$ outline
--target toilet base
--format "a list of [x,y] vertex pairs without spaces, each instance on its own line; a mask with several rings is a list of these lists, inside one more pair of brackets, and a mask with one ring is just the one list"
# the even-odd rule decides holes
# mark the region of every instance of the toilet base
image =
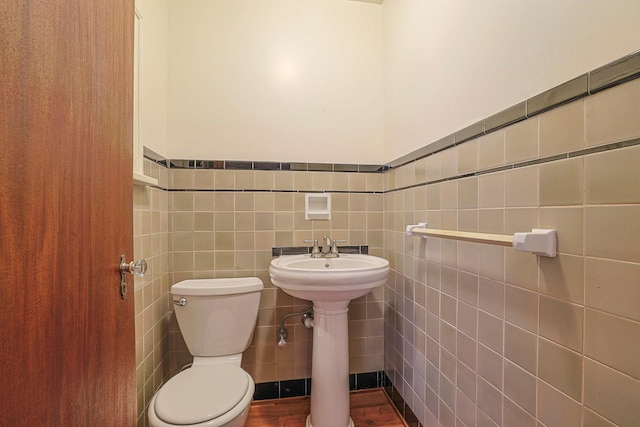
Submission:
[[[306,422],[305,427],[313,427],[312,423],[311,422],[311,415],[308,415],[306,419]],[[347,427],[355,427],[354,424],[354,423],[350,416],[349,419],[349,423]],[[322,426],[315,426],[318,427],[324,427]]]

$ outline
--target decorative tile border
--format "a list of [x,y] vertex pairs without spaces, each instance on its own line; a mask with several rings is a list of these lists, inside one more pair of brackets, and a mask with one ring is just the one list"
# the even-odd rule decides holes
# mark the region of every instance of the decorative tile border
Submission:
[[298,171],[321,172],[339,172],[362,173],[383,173],[389,168],[384,165],[355,164],[313,163],[291,162],[238,161],[222,160],[200,160],[178,159],[167,159],[144,146],[144,157],[167,168],[174,169],[203,169],[226,170],[250,170],[273,171]]
[[[295,255],[310,254],[313,247],[272,247],[272,256],[276,257],[284,255]],[[368,245],[353,245],[351,246],[338,246],[339,253],[348,254],[369,254],[369,249]]]
[[[312,378],[306,378],[304,379],[288,380],[263,383],[256,384],[253,400],[261,400],[305,396],[310,396]],[[350,391],[387,387],[388,379],[383,370],[373,372],[350,374],[349,379]]]
[[551,162],[571,158],[584,156],[586,155],[640,145],[640,138],[635,138],[629,140],[612,143],[600,146],[593,147],[551,156],[536,159],[497,167],[483,170],[471,173],[462,174],[444,178],[423,182],[401,187],[386,190],[385,193],[390,193],[418,187],[436,184],[448,181],[452,181],[470,177],[478,176],[501,171],[516,169],[529,166]]

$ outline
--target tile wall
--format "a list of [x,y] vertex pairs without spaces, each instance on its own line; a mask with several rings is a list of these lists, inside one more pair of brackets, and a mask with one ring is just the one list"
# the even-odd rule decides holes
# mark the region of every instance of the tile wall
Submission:
[[[171,345],[172,312],[168,304],[169,275],[169,213],[168,208],[169,194],[164,190],[150,187],[134,186],[134,259],[144,258],[148,264],[148,269],[144,278],[134,278],[136,355],[137,365],[136,372],[138,396],[137,402],[139,427],[146,426],[146,408],[155,391],[171,373],[172,358]],[[158,179],[161,186],[167,182],[168,174],[167,169],[145,160],[145,173]]]
[[[385,294],[385,371],[404,401],[424,426],[509,427],[635,426],[640,418],[640,205],[640,80],[633,81],[570,103],[398,167],[385,174],[385,255],[393,269]],[[404,226],[424,221],[434,228],[507,234],[539,228],[557,228],[559,256],[550,259],[501,247],[433,238],[427,240],[405,236]]]
[[[304,310],[310,303],[289,296],[272,285],[268,273],[273,247],[302,247],[305,239],[321,239],[323,235],[346,240],[346,245],[367,245],[370,254],[381,256],[383,252],[383,195],[384,178],[382,173],[368,172],[278,170],[274,171],[245,169],[195,169],[196,162],[179,162],[180,167],[167,168],[145,158],[146,174],[159,178],[158,188],[135,187],[135,256],[151,260],[150,272],[136,290],[136,321],[138,349],[139,408],[146,408],[154,390],[191,360],[174,318],[168,294],[171,284],[191,278],[258,276],[264,283],[257,325],[251,346],[243,355],[243,366],[258,383],[308,378],[311,374],[311,330],[306,329],[297,318],[288,319],[288,346],[282,350],[275,345],[281,317],[291,312]],[[384,364],[384,315],[383,286],[353,302],[350,307],[350,372],[357,373],[382,371]],[[332,197],[332,220],[304,220],[304,193],[317,191],[330,192]],[[146,414],[140,409],[140,425],[146,425]]]

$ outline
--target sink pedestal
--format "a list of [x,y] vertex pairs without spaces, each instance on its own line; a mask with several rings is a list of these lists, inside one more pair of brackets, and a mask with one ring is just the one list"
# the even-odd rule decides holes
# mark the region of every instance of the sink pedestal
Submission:
[[349,384],[348,300],[333,302],[313,301],[314,313],[311,398],[310,414],[306,421],[306,427],[354,427],[353,422],[350,417]]

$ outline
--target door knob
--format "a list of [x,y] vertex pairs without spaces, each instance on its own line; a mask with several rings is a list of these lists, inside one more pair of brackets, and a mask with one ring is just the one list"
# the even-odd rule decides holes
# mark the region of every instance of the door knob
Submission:
[[125,260],[125,255],[121,255],[120,265],[119,269],[121,277],[120,287],[122,300],[126,299],[127,287],[126,278],[126,274],[129,273],[139,277],[143,277],[147,270],[147,264],[144,258],[136,261],[132,261],[128,263]]
[[147,264],[145,260],[146,259],[142,259],[128,263],[125,260],[125,256],[123,255],[121,256],[120,273],[129,273],[139,277],[143,277],[147,270]]

